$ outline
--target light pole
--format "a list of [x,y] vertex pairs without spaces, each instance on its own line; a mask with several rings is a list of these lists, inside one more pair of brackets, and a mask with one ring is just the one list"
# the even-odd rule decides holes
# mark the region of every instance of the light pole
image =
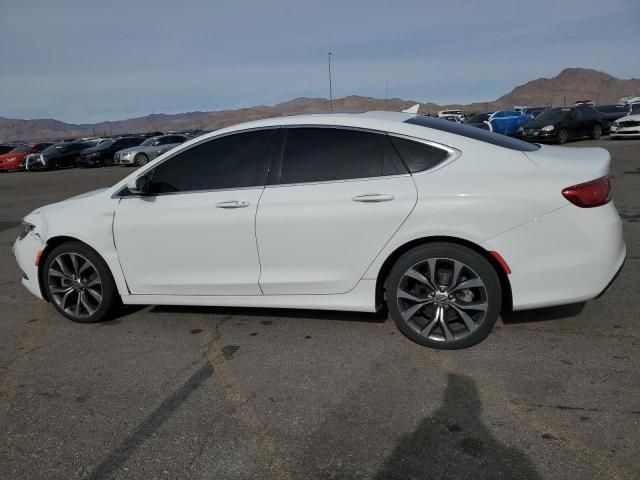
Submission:
[[330,103],[330,110],[333,111],[333,104],[332,89],[332,85],[331,64],[331,58],[332,52],[328,52],[328,58],[329,78],[329,83]]

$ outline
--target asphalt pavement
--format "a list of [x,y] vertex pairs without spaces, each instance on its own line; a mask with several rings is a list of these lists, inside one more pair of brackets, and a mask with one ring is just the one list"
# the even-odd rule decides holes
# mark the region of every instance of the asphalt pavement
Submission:
[[270,479],[625,479],[640,478],[640,275],[640,141],[575,141],[570,147],[603,146],[611,152],[615,203],[623,219],[628,252],[626,267],[606,295],[582,305],[513,313],[499,320],[491,335],[479,345],[462,351],[437,351],[418,346],[401,336],[390,319],[370,314],[315,311],[230,308],[145,307],[124,309],[117,318],[101,324],[77,325],[56,314],[51,306],[32,297],[19,283],[20,276],[11,251],[21,218],[34,208],[110,184],[134,170],[125,167],[0,174],[0,478],[95,479],[119,478]]

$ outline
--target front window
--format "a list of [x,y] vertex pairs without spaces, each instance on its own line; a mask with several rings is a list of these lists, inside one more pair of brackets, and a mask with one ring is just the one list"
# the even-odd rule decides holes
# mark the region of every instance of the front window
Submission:
[[267,167],[264,153],[271,131],[266,129],[261,131],[239,133],[207,141],[183,151],[158,165],[151,174],[151,193],[182,192],[249,187],[265,185]]
[[473,115],[466,120],[465,123],[480,123],[484,122],[488,120],[491,114],[489,113],[481,113]]
[[99,150],[105,150],[110,148],[115,142],[115,140],[107,140],[105,141],[100,143],[97,148]]

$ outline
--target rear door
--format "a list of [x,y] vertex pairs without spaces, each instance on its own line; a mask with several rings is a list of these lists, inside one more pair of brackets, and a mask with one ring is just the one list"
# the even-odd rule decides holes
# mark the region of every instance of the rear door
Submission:
[[343,294],[354,288],[370,264],[411,212],[416,202],[417,194],[415,185],[386,134],[339,128],[318,127],[282,128],[283,143],[270,170],[269,182],[260,200],[256,222],[256,230],[261,267],[260,284],[263,294]]

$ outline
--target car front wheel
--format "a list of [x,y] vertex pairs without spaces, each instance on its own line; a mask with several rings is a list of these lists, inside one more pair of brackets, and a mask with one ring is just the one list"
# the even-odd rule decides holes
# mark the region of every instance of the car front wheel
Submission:
[[148,156],[142,153],[138,153],[134,158],[134,164],[138,166],[142,166],[149,162]]
[[496,321],[502,307],[502,295],[500,282],[496,271],[485,257],[466,247],[456,244],[434,243],[414,248],[404,254],[396,263],[390,272],[386,286],[386,300],[388,309],[398,328],[404,335],[418,344],[439,349],[455,349],[468,347],[481,341],[489,334]]
[[600,138],[602,134],[602,129],[601,125],[597,124],[593,127],[593,130],[591,136],[592,139],[596,140],[600,139]]
[[563,128],[558,133],[557,142],[560,144],[565,144],[568,140],[568,132],[567,130]]
[[94,250],[80,242],[67,242],[53,249],[47,257],[44,264],[42,278],[47,296],[55,308],[64,316],[75,322],[88,323],[98,322],[108,317],[113,310],[119,303],[119,299],[115,283],[105,262]]

